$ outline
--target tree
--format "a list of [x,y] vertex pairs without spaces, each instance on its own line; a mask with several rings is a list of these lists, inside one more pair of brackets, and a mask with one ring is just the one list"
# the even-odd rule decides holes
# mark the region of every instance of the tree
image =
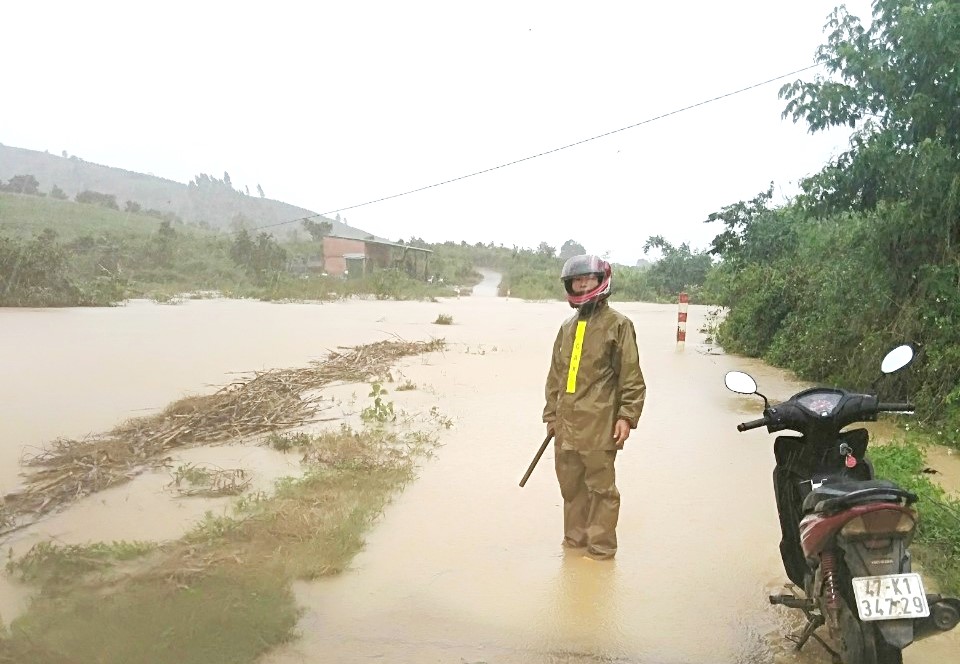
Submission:
[[304,219],[302,222],[305,230],[309,233],[314,241],[322,242],[324,237],[328,235],[332,229],[332,223],[328,221],[316,222],[309,219]]
[[30,241],[22,242],[0,236],[0,306],[62,306],[76,304],[79,300],[79,290],[69,277],[69,258],[67,250],[58,242],[56,233],[48,227]]
[[39,183],[33,175],[17,175],[10,179],[5,187],[0,184],[0,190],[16,193],[32,195],[39,195]]
[[239,231],[230,249],[230,254],[235,263],[246,271],[258,285],[266,285],[284,266],[286,262],[286,251],[276,243],[268,233],[262,231],[254,241],[246,229]]
[[835,126],[855,127],[850,148],[819,173],[803,182],[802,205],[822,215],[840,211],[871,211],[883,206],[906,204],[910,211],[879,229],[891,270],[910,272],[926,264],[941,262],[960,241],[960,171],[956,156],[960,151],[960,33],[960,3],[938,0],[874,0],[873,22],[867,29],[841,6],[829,16],[827,42],[818,49],[817,60],[825,66],[831,78],[817,76],[813,82],[796,81],[781,87],[780,96],[788,101],[783,116],[806,121],[811,133]]
[[649,282],[660,295],[675,295],[679,292],[703,285],[713,263],[707,252],[692,252],[689,244],[685,243],[676,248],[661,236],[650,236],[644,245],[644,254],[648,253],[651,249],[660,249],[663,255],[649,270],[648,277]]
[[169,221],[162,221],[158,230],[155,240],[155,256],[158,264],[165,267],[169,267],[172,263],[174,254],[177,233]]
[[119,210],[115,195],[111,195],[89,190],[84,190],[76,195],[75,199],[77,203],[93,204],[116,210]]
[[254,250],[254,246],[249,232],[245,229],[241,229],[237,234],[230,248],[230,255],[233,261],[241,267],[245,267],[251,263]]
[[228,172],[225,171],[224,174],[223,183],[228,187],[232,189],[232,182]]
[[586,252],[582,245],[571,239],[568,239],[562,246],[559,255],[559,259],[566,260],[574,256],[585,254]]
[[257,184],[257,190],[260,198],[265,198],[265,195],[263,189],[260,184]]
[[553,258],[556,254],[556,249],[552,246],[545,242],[541,242],[537,248],[536,253],[545,257]]
[[125,204],[125,211],[131,213],[137,213],[141,211],[142,207],[140,204],[134,201],[128,200]]
[[802,219],[799,210],[788,208],[776,209],[771,206],[774,186],[772,182],[768,189],[749,201],[742,201],[726,206],[720,211],[708,215],[707,223],[721,221],[727,228],[714,238],[709,253],[720,258],[732,268],[739,268],[748,263],[769,263],[795,250],[798,244],[798,224]]
[[66,193],[56,185],[53,185],[50,192],[50,197],[59,200],[66,200],[68,197]]
[[868,30],[842,6],[833,11],[826,27],[832,30],[826,43],[818,49],[816,58],[832,74],[840,78],[839,82],[818,75],[813,83],[797,81],[781,87],[780,96],[789,100],[783,116],[806,120],[812,132],[832,126],[860,126],[859,135],[865,138],[873,134],[893,133],[899,145],[914,146],[926,139],[942,140],[952,145],[960,145],[960,116],[955,112],[960,104],[957,63],[960,54],[960,7],[957,3],[932,0],[874,0],[874,20]]
[[[866,366],[883,344],[906,338],[923,349],[923,361],[910,376],[921,384],[911,391],[917,403],[929,403],[932,411],[953,411],[943,430],[960,430],[960,318],[960,159],[960,4],[956,0],[873,0],[873,20],[868,29],[841,7],[829,16],[827,41],[816,53],[831,78],[818,77],[812,82],[797,81],[781,87],[781,96],[788,101],[783,115],[806,122],[811,132],[840,125],[855,128],[848,150],[802,184],[804,194],[798,201],[811,215],[806,224],[833,222],[856,240],[845,251],[829,248],[847,266],[845,284],[851,275],[876,292],[870,310],[858,317],[842,306],[843,322],[818,335],[817,321],[834,322],[824,314],[825,288],[812,289],[817,308],[789,311],[789,320],[806,346],[814,339],[833,340],[849,320],[863,320],[865,324],[856,345],[849,344],[830,354],[819,348],[803,348],[806,357],[835,357],[851,366]],[[819,366],[819,375],[839,375],[835,366]],[[782,331],[771,348],[790,348]],[[812,243],[815,233],[802,233],[803,244]],[[788,283],[780,292],[795,292],[796,284]],[[816,273],[807,280],[823,280]]]
[[235,231],[246,230],[251,230],[255,228],[254,222],[243,214],[239,212],[232,217],[230,224],[230,228]]

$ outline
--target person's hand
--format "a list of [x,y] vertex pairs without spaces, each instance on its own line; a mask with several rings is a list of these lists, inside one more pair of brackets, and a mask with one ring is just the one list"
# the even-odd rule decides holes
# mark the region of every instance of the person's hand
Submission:
[[555,426],[554,422],[551,421],[546,423],[546,427],[547,435],[550,436],[554,436],[555,434]]
[[624,419],[618,419],[615,424],[613,435],[618,449],[622,449],[624,442],[628,439],[631,430],[630,423]]

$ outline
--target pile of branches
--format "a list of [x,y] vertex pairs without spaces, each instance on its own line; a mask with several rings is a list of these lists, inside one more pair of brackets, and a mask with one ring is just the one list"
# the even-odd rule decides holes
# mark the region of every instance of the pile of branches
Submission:
[[81,440],[59,439],[25,463],[31,470],[22,490],[6,495],[0,502],[0,534],[26,524],[17,523],[29,514],[35,518],[84,496],[124,483],[149,468],[162,464],[166,453],[179,447],[217,443],[291,428],[316,420],[321,409],[318,389],[335,382],[362,382],[384,376],[394,362],[403,357],[443,350],[445,343],[441,338],[427,342],[386,341],[334,351],[324,360],[299,369],[278,369],[255,373],[251,379],[237,381],[210,395],[189,397],[176,402],[157,415],[130,420],[109,432]]

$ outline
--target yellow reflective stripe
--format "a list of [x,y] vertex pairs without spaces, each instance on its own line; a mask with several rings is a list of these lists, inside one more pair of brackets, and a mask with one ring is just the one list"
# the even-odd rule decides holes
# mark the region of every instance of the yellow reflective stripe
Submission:
[[581,358],[584,334],[587,321],[582,320],[577,322],[577,327],[571,357],[570,366],[568,371],[566,393],[574,393],[576,389],[576,381]]

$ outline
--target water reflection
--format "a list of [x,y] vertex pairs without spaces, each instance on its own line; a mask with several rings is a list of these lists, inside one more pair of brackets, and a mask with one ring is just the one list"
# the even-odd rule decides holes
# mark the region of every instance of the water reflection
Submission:
[[548,605],[553,617],[551,628],[545,650],[559,650],[572,654],[589,654],[597,656],[614,657],[623,655],[625,650],[619,618],[623,614],[617,605],[618,594],[616,590],[618,579],[616,560],[597,561],[580,552],[569,551],[561,559],[552,587],[555,594]]

